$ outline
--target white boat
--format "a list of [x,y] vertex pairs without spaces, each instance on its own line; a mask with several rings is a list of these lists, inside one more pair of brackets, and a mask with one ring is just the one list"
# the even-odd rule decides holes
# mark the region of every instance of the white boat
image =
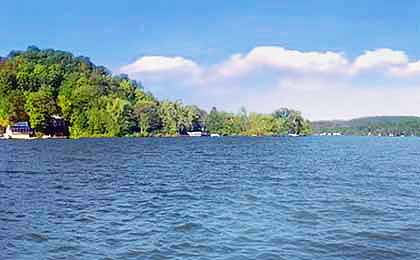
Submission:
[[218,134],[212,134],[209,136],[214,137],[220,137],[220,135]]
[[9,125],[6,129],[4,136],[4,138],[9,139],[35,139],[34,134],[34,130],[30,127],[28,122],[19,122],[13,125]]
[[209,136],[208,135],[208,133],[207,132],[197,131],[193,131],[191,132],[187,132],[188,136],[193,137]]
[[291,137],[299,137],[299,134],[289,133],[288,136]]

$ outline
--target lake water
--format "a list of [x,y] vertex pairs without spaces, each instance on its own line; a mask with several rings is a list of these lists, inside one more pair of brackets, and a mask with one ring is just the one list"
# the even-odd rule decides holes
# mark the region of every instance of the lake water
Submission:
[[0,259],[104,259],[300,259],[420,259],[420,138],[353,137],[255,138],[220,138],[93,139],[79,140],[0,141]]

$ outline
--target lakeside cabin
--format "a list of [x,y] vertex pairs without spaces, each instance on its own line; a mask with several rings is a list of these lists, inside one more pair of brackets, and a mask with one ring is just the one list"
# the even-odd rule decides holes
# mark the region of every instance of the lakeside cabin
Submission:
[[[56,116],[52,116],[45,128],[44,136],[42,138],[46,139],[53,138],[53,139],[58,138],[60,139],[69,137],[69,127],[66,121],[60,117]],[[3,139],[32,139],[37,138],[35,130],[31,128],[29,122],[19,122],[8,126],[3,134]],[[1,130],[0,135],[1,137]]]
[[44,138],[68,138],[69,134],[69,126],[66,121],[62,118],[58,116],[52,116],[46,128]]
[[5,133],[4,132],[4,137],[8,139],[29,139],[33,138],[35,133],[34,129],[31,128],[28,122],[19,122],[7,127]]

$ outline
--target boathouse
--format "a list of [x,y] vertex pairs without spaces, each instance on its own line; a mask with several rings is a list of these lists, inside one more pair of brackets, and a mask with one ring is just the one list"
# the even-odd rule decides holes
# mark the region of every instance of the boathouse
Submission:
[[51,138],[67,138],[69,135],[69,127],[67,122],[62,118],[58,116],[52,116],[48,123],[48,124],[45,130],[45,135]]
[[29,139],[33,137],[35,132],[34,131],[30,126],[28,122],[19,122],[7,127],[4,135],[6,138],[13,139]]

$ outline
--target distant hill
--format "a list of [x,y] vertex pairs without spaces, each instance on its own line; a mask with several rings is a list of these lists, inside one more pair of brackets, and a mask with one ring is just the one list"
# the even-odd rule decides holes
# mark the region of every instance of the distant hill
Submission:
[[333,132],[339,132],[346,135],[367,135],[370,133],[373,135],[413,135],[420,136],[420,117],[414,116],[378,116],[374,117],[366,117],[349,120],[316,121],[312,122],[314,133]]

